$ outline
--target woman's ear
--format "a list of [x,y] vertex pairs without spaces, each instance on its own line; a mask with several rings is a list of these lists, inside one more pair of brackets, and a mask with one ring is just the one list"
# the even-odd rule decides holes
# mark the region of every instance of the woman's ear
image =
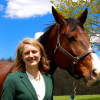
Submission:
[[40,50],[40,60],[42,57],[42,52]]
[[21,55],[22,61],[23,59],[23,55]]
[[21,57],[24,63],[24,59],[22,55]]
[[42,53],[40,51],[40,55],[42,59]]
[[40,56],[42,56],[42,50],[40,48]]

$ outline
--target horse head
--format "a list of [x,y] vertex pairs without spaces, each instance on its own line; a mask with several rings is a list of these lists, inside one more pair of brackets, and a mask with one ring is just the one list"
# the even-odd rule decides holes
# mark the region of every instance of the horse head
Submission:
[[[83,78],[86,85],[90,87],[93,87],[99,84],[100,78],[100,63],[99,59],[91,47],[90,42],[90,37],[84,32],[84,28],[83,26],[86,20],[88,11],[86,8],[85,10],[77,19],[71,18],[66,19],[60,14],[56,11],[54,7],[52,7],[52,12],[55,19],[56,23],[54,24],[44,33],[45,35],[40,37],[39,39],[41,40],[42,38],[42,41],[39,41],[44,45],[45,43],[45,49],[49,60],[51,60],[51,69],[50,74],[53,74],[57,66],[63,69],[68,71],[72,76],[78,79],[79,78]],[[43,38],[44,36],[44,40]]]

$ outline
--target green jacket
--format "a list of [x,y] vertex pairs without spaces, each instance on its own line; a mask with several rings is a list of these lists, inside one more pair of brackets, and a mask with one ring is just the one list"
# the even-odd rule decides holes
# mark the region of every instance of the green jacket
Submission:
[[[35,90],[27,76],[26,72],[24,71],[17,71],[19,72],[9,74],[6,79],[4,83],[3,88],[2,96],[1,100],[38,100],[38,98]],[[53,88],[54,84],[52,83],[54,83],[53,78],[51,75],[47,74],[42,74],[44,78],[46,86],[46,91],[45,96],[43,100],[53,100]]]

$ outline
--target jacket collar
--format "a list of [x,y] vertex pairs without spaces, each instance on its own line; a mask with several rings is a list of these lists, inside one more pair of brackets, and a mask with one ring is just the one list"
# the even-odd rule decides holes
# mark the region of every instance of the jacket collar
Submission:
[[[35,90],[33,86],[27,76],[26,71],[20,71],[20,77],[22,82],[26,87],[32,95],[34,99],[34,100],[38,100],[38,98]],[[49,86],[48,79],[46,75],[44,74],[42,74],[44,78],[45,82],[45,95],[43,100],[47,100],[47,99],[49,95],[49,87],[48,89]]]
[[26,71],[20,71],[20,77],[22,82],[26,87],[32,95],[32,97],[35,99],[33,100],[38,100],[38,98],[35,90],[27,76]]
[[45,82],[45,95],[43,100],[47,100],[48,96],[50,95],[49,92],[49,84],[47,76],[44,74],[42,74],[44,78]]

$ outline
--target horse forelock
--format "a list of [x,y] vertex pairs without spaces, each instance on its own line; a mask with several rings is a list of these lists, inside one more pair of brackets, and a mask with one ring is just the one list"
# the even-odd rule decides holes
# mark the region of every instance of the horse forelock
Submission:
[[80,21],[77,19],[71,18],[66,19],[67,22],[70,26],[70,31],[72,31],[76,30],[77,25],[79,25],[84,31],[84,28]]

